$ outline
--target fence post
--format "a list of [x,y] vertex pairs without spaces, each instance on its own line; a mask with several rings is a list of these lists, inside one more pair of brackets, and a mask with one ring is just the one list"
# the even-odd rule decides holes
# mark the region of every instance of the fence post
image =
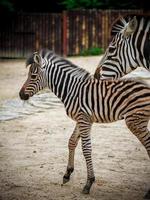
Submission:
[[64,10],[62,16],[63,14],[63,24],[62,28],[63,36],[63,56],[67,56],[67,12],[65,11]]

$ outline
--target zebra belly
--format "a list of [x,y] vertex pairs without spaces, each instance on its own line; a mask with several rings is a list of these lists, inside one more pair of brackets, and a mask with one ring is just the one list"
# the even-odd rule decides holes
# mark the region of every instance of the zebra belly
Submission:
[[115,118],[112,113],[109,114],[104,112],[102,113],[100,112],[99,114],[95,112],[93,112],[91,116],[92,121],[95,123],[109,123],[124,119],[124,117],[122,116],[118,116]]
[[124,119],[124,116],[122,115],[114,115],[114,113],[113,112],[108,110],[109,109],[104,107],[100,110],[94,109],[87,107],[88,108],[83,107],[85,108],[82,107],[81,111],[83,114],[84,115],[89,118],[90,118],[90,121],[94,123],[109,123],[120,120]]

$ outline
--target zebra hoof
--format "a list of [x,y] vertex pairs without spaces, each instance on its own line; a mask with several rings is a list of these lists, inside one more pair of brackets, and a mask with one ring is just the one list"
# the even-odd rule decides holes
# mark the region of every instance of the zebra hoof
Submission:
[[70,167],[72,168],[67,167],[67,169],[66,173],[63,177],[63,184],[67,183],[68,181],[69,183],[70,177],[70,176],[74,170],[74,168]]
[[91,187],[94,181],[95,181],[95,177],[88,179],[87,182],[82,191],[83,194],[89,194],[90,192]]
[[149,190],[144,197],[144,199],[150,199],[150,190]]
[[82,191],[83,194],[89,194],[90,192],[90,188],[86,186],[85,186]]
[[66,184],[68,181],[69,183],[70,177],[64,176],[63,179],[63,184]]

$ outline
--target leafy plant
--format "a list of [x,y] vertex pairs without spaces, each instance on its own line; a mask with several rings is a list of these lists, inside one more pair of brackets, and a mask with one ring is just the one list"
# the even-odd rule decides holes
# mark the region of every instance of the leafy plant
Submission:
[[66,8],[68,10],[76,9],[81,8],[79,9],[83,8],[90,9],[88,8],[92,9],[90,8],[96,8],[100,6],[100,4],[99,0],[63,0],[62,3]]
[[[69,10],[78,9],[126,9],[130,8],[131,9],[140,8],[144,6],[145,3],[146,5],[146,0],[142,2],[143,1],[137,0],[123,0],[119,1],[113,0],[59,0],[61,5],[62,4],[65,8],[65,9]],[[148,0],[147,1],[148,3]],[[137,3],[138,2],[140,3]]]
[[13,12],[14,10],[13,3],[9,0],[0,0],[0,11],[3,12]]
[[102,48],[96,47],[92,47],[88,49],[83,49],[80,53],[81,56],[85,56],[94,55],[99,55],[104,53],[104,49]]

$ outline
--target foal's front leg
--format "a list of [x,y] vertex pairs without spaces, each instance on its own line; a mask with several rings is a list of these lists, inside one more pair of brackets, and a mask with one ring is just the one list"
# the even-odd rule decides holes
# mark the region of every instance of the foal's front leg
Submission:
[[65,174],[63,178],[63,184],[67,183],[70,179],[70,176],[71,174],[74,170],[74,161],[75,149],[77,145],[80,138],[80,136],[77,125],[76,126],[69,140],[68,146],[69,150],[69,155],[67,169]]
[[90,133],[92,124],[87,120],[88,121],[84,121],[83,118],[85,117],[82,117],[80,122],[79,124],[79,128],[82,144],[82,149],[84,157],[85,157],[87,169],[87,181],[85,186],[84,187],[82,192],[85,194],[89,194],[90,190],[92,185],[95,180],[94,169],[93,171],[92,157],[91,152],[92,154],[91,140]]

